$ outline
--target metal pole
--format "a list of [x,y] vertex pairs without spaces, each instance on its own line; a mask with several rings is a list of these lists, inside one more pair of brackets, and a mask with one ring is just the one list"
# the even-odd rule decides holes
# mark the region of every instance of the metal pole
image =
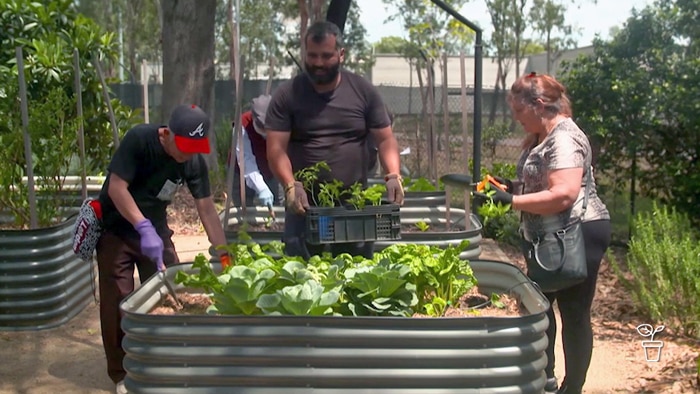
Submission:
[[[235,164],[238,160],[235,147],[237,146],[243,154],[242,128],[241,121],[242,117],[241,110],[242,102],[241,98],[242,92],[241,86],[240,47],[240,0],[236,0],[234,5],[236,9],[233,23],[232,34],[233,48],[234,54],[230,57],[233,58],[235,99],[234,104],[234,126],[232,130],[232,148],[227,173],[227,186],[226,199],[224,207],[224,220],[223,225],[225,231],[228,226],[231,206],[231,194],[235,192],[233,189],[233,179],[235,168]],[[239,190],[241,197],[241,208],[245,214],[245,189],[244,166],[243,160],[239,160]]]
[[236,96],[235,107],[236,119],[235,132],[238,137],[237,144],[239,150],[241,154],[241,159],[239,162],[239,186],[242,211],[245,216],[246,211],[246,199],[245,174],[245,158],[242,121],[242,97],[243,93],[242,80],[242,72],[243,68],[241,63],[240,48],[240,22],[241,18],[240,5],[240,0],[236,0],[235,29],[235,38],[234,43],[236,74]]
[[468,112],[466,86],[466,72],[465,55],[463,51],[460,54],[460,88],[461,108],[462,116],[461,121],[463,136],[462,135],[463,140],[462,144],[463,150],[463,155],[465,166],[465,174],[469,174],[469,158],[467,141],[469,137],[468,132]]
[[83,116],[82,97],[82,91],[80,73],[81,75],[79,52],[77,48],[73,51],[74,75],[74,80],[76,99],[76,107],[78,119],[78,133],[79,155],[81,171],[81,196],[84,201],[87,197],[87,190],[85,149]]
[[20,99],[20,107],[23,132],[26,167],[26,171],[28,180],[28,199],[30,211],[30,229],[38,227],[37,205],[34,180],[32,152],[31,140],[29,130],[27,92],[24,72],[23,55],[22,46],[16,47],[16,57],[18,69],[18,76]]
[[475,75],[474,102],[474,130],[473,153],[474,162],[473,165],[473,178],[476,183],[481,179],[480,173],[481,163],[482,120],[482,88],[483,66],[483,55],[482,32],[477,30],[476,34],[475,57]]
[[144,121],[145,123],[149,123],[149,108],[148,85],[148,76],[147,61],[144,59],[142,62],[142,71],[141,76],[143,92],[143,99]]
[[448,171],[451,171],[451,138],[449,116],[449,106],[448,83],[448,57],[446,52],[443,52],[442,57],[443,61],[442,74],[442,93],[443,115],[443,135],[446,144],[447,158],[447,167]]
[[[112,128],[113,140],[115,149],[119,147],[120,142],[119,137],[118,130],[114,113],[109,94],[108,86],[107,86],[101,66],[98,55],[93,51],[93,63],[96,68],[102,87],[103,97],[107,106],[108,110],[108,114],[110,119],[110,123]],[[120,71],[121,69],[124,67],[120,67]]]

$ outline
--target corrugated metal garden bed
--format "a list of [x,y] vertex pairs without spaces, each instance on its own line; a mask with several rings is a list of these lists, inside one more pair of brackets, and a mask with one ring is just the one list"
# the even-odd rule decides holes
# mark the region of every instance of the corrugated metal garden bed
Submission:
[[[300,316],[158,315],[150,313],[168,294],[162,278],[154,275],[122,303],[125,359],[127,389],[140,393],[418,393],[541,393],[545,382],[544,376],[548,301],[516,266],[501,262],[476,260],[469,262],[483,292],[511,293],[519,301],[524,312],[520,316],[439,318]],[[172,282],[178,270],[192,271],[191,263],[168,268],[166,278]],[[178,284],[180,292],[189,290]]]

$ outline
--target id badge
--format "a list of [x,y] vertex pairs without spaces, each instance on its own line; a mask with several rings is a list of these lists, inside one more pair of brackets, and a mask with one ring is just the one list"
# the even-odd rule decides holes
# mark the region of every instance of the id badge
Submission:
[[168,179],[164,184],[157,196],[158,199],[164,201],[172,201],[173,198],[177,190],[179,185],[175,183]]

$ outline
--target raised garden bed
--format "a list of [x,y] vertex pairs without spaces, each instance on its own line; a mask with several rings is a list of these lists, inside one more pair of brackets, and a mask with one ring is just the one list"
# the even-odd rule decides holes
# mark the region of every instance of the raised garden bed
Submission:
[[[523,311],[520,316],[419,318],[381,317],[289,316],[161,315],[151,313],[168,294],[162,278],[154,275],[122,303],[126,377],[126,389],[142,393],[194,393],[227,392],[263,393],[437,393],[542,393],[545,382],[547,310],[549,305],[546,299],[517,267],[507,263],[477,260],[470,263],[482,293],[509,293],[516,299]],[[192,264],[183,264],[166,269],[166,279],[172,281],[178,270],[192,271]],[[178,285],[179,293],[192,290]]]
[[[469,260],[478,258],[481,253],[482,225],[474,214],[469,215],[469,222],[464,221],[466,217],[464,209],[450,208],[449,215],[446,207],[429,207],[400,207],[400,213],[402,232],[400,240],[383,240],[375,242],[375,251],[379,251],[394,243],[413,243],[434,245],[444,247],[457,244],[464,240],[469,240],[470,246],[459,255],[464,259]],[[229,212],[229,221],[225,231],[228,242],[233,242],[237,240],[241,223],[247,223],[248,233],[256,243],[265,244],[271,241],[281,241],[283,235],[284,207],[275,207],[276,221],[271,230],[265,226],[269,214],[266,208],[258,207],[247,207],[245,215],[237,208],[232,208]],[[426,231],[421,231],[415,226],[419,222],[424,222],[431,227]],[[440,231],[446,228],[449,216],[450,231]],[[220,216],[223,222],[223,212]]]
[[18,331],[54,328],[67,322],[84,309],[93,299],[95,264],[89,264],[79,259],[72,251],[72,233],[75,215],[55,226],[29,230],[0,230],[0,331]]

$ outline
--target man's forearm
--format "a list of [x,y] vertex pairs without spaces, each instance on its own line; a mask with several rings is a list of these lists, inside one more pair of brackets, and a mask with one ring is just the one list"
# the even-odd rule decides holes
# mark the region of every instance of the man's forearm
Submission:
[[390,138],[386,138],[378,143],[378,153],[381,164],[384,169],[386,174],[400,174],[400,160],[398,143],[393,134]]
[[138,207],[133,197],[127,187],[129,186],[120,178],[116,178],[112,174],[108,191],[108,194],[115,206],[118,212],[130,223],[134,226],[145,218],[143,214]]
[[267,155],[270,157],[275,157],[275,159],[269,162],[270,166],[270,169],[278,180],[283,184],[281,185],[287,185],[294,182],[294,176],[292,168],[290,159],[286,152],[273,152],[274,156]]
[[[218,215],[212,197],[207,198],[196,201],[196,206],[203,226],[210,242],[215,247],[228,245],[223,229],[223,227]],[[218,253],[224,253],[222,251]]]

